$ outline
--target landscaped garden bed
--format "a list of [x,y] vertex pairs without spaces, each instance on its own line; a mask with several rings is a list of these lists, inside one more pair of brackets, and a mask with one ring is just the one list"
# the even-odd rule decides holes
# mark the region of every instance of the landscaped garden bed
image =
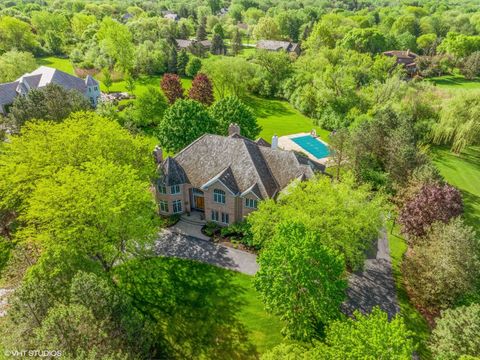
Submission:
[[207,236],[211,237],[213,241],[222,245],[233,248],[252,253],[256,253],[259,249],[251,245],[252,243],[252,238],[249,229],[249,224],[245,221],[238,222],[226,227],[223,227],[214,222],[207,222],[202,228],[202,233]]

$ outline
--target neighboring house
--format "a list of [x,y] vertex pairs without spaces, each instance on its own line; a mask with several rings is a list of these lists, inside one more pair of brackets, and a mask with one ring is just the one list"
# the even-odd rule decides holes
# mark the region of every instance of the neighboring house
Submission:
[[7,106],[12,104],[17,96],[24,96],[32,89],[38,89],[53,83],[59,85],[68,90],[74,89],[79,91],[91,102],[92,106],[96,106],[101,94],[99,84],[94,78],[88,75],[85,80],[50,67],[42,66],[32,72],[26,74],[13,82],[0,84],[0,114],[5,114]]
[[172,21],[177,21],[181,18],[175,13],[166,13],[164,16],[165,19],[174,20]]
[[121,20],[122,18],[122,22],[126,22],[131,19],[134,18],[134,15],[129,13],[125,13],[122,17]]
[[202,136],[181,151],[176,156],[163,159],[162,151],[158,146],[154,152],[160,174],[156,188],[156,196],[159,206],[160,214],[167,215],[196,211],[203,212],[205,220],[212,221],[225,225],[239,221],[257,208],[259,201],[275,197],[295,179],[302,181],[312,177],[315,172],[324,173],[325,167],[297,153],[277,148],[278,139],[275,135],[271,145],[263,139],[252,141],[240,135],[240,126],[231,123],[228,136],[223,136],[206,134]]
[[184,49],[189,50],[193,46],[197,44],[201,45],[204,49],[205,50],[210,50],[212,44],[213,43],[209,40],[198,41],[196,40],[176,39],[177,48],[180,50]]
[[294,43],[286,41],[266,40],[261,40],[257,42],[256,47],[258,49],[262,49],[270,51],[278,51],[283,50],[289,53],[295,53],[298,55],[300,55],[301,50],[298,43]]
[[415,62],[415,59],[419,56],[409,50],[403,51],[398,51],[392,50],[394,51],[389,51],[382,53],[386,56],[391,57],[395,57],[397,65],[401,65],[405,67],[406,70],[409,75],[415,75],[417,72],[417,66]]

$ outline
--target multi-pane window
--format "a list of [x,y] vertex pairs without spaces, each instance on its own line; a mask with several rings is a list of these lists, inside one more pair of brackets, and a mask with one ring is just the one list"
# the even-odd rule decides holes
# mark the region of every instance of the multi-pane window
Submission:
[[221,217],[222,219],[222,223],[229,224],[229,214],[227,213],[223,213],[222,211]]
[[166,187],[163,185],[159,185],[158,187],[159,193],[164,194],[168,193],[167,192]]
[[168,202],[166,201],[161,200],[160,203],[160,210],[163,212],[168,212]]
[[174,201],[173,202],[173,213],[181,213],[182,211],[182,201],[180,200],[176,200]]
[[215,189],[214,190],[214,202],[218,203],[225,204],[225,193],[223,190]]
[[219,215],[218,211],[212,210],[211,215],[211,220],[214,221],[218,221],[219,219]]
[[251,199],[246,198],[245,201],[246,207],[249,208],[256,209],[258,204],[257,205],[257,200]]
[[170,191],[172,195],[176,194],[180,194],[180,185],[173,185],[170,187]]

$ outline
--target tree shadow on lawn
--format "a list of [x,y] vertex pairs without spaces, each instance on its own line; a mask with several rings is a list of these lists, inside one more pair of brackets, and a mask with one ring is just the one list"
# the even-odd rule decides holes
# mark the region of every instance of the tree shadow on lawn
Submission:
[[252,108],[256,117],[265,118],[271,116],[285,116],[294,115],[295,113],[288,107],[284,101],[277,99],[269,99],[259,98],[250,96],[243,99],[245,104]]
[[246,289],[233,282],[234,273],[214,266],[193,261],[173,258],[152,258],[131,261],[115,270],[120,288],[128,294],[136,308],[144,315],[148,327],[154,328],[159,339],[155,345],[159,352],[166,346],[175,358],[244,359],[258,359],[258,354],[254,346],[249,341],[247,331],[237,318],[238,310],[245,304],[242,296]]

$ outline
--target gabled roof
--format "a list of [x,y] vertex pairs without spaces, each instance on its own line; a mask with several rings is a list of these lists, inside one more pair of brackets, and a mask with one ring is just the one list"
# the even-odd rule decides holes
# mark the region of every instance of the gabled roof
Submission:
[[[223,136],[206,134],[199,138],[176,155],[173,159],[167,158],[162,165],[163,176],[159,180],[167,185],[188,183],[197,188],[208,187],[216,181],[220,181],[234,194],[244,193],[249,190],[262,199],[275,197],[289,182],[303,175],[309,179],[313,174],[313,169],[323,172],[325,166],[311,162],[309,159],[304,158],[293,152],[279,149],[272,149],[238,135],[230,136]],[[183,173],[183,177],[176,174]]]

